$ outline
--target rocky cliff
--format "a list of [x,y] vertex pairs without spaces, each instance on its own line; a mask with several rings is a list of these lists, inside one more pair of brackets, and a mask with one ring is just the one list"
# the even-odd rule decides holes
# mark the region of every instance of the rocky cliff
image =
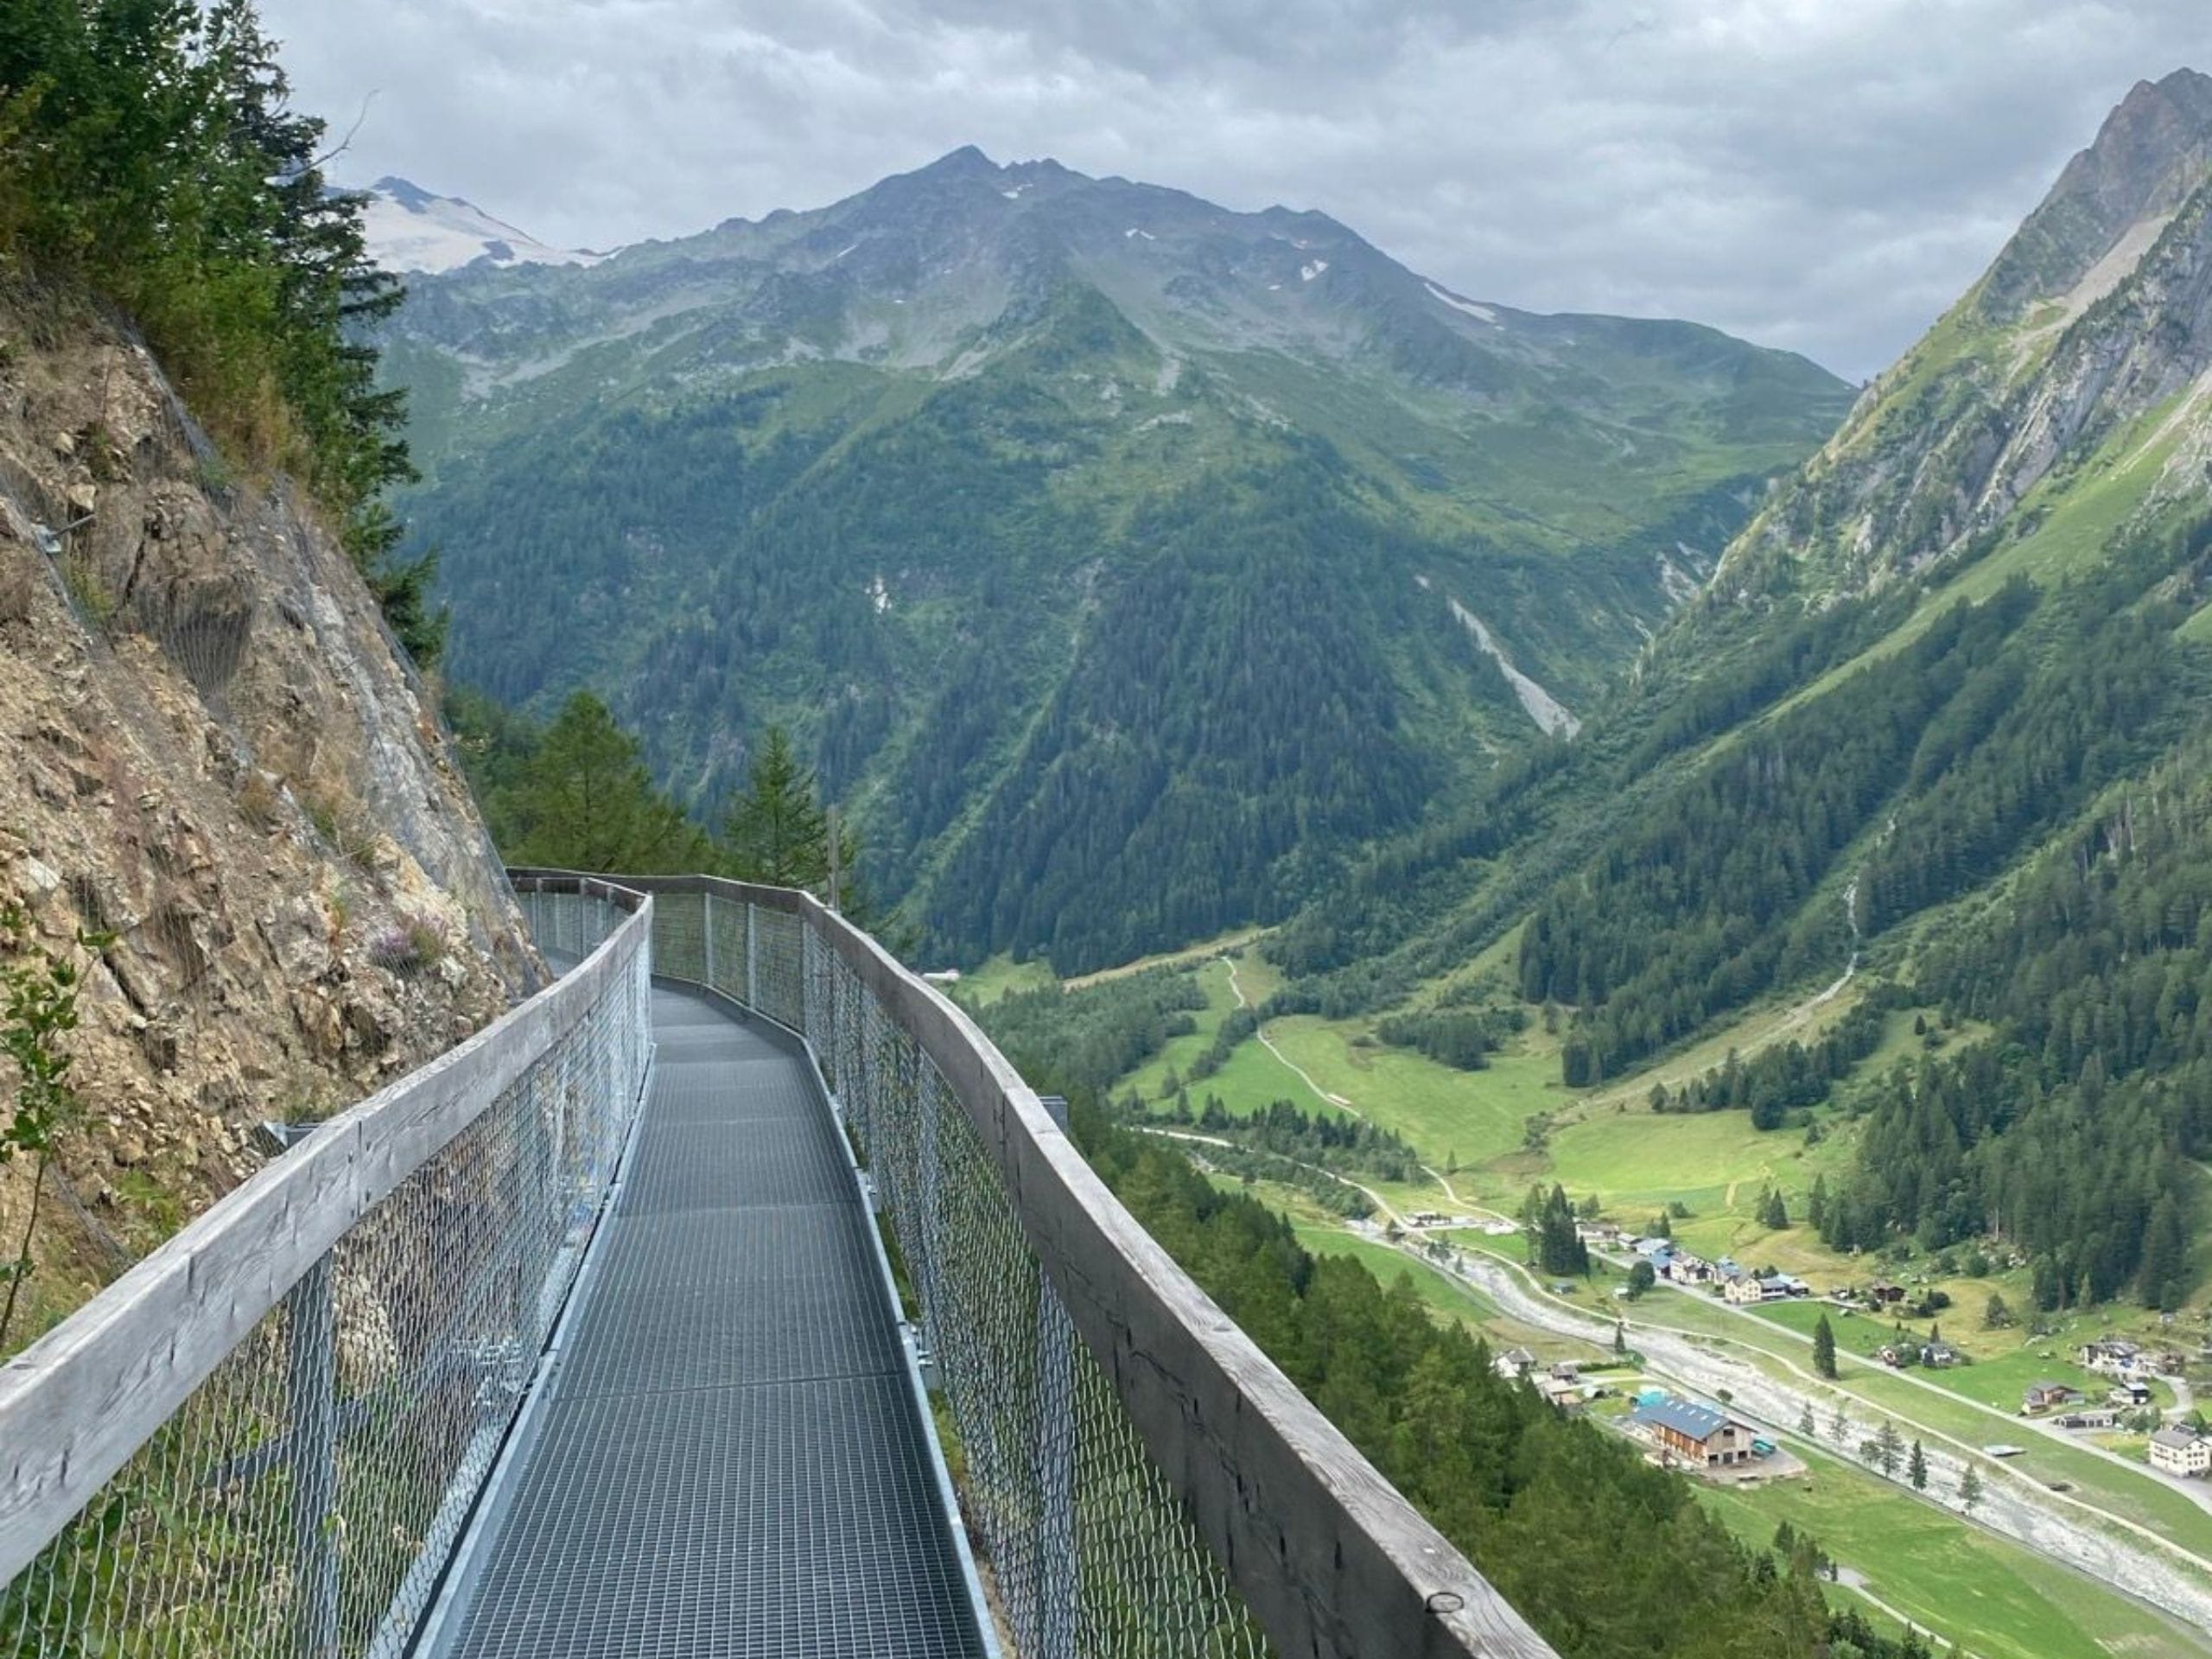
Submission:
[[1877,587],[2020,539],[2070,506],[2101,524],[2113,512],[2194,487],[2212,431],[2204,375],[2212,363],[2212,79],[2185,70],[2131,92],[1974,289],[1863,396],[1841,429],[1791,485],[1777,493],[1724,559],[1713,594],[1725,603],[1792,589],[1814,597]]
[[[429,696],[399,657],[347,556],[285,480],[234,476],[180,406],[149,354],[123,327],[69,302],[16,294],[0,296],[0,897],[22,906],[48,948],[68,949],[80,929],[111,938],[87,974],[73,1079],[86,1110],[63,1147],[31,1287],[38,1315],[50,1319],[254,1167],[259,1122],[320,1116],[429,1058],[495,1015],[540,974]],[[0,1186],[0,1235],[12,1255],[29,1188],[22,1163]]]

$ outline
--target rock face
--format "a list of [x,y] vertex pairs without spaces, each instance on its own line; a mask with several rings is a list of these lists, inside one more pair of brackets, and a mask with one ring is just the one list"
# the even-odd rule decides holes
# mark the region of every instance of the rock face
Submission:
[[2037,523],[2063,511],[2068,493],[2094,484],[2113,503],[2151,505],[2196,485],[2212,435],[2212,79],[2186,70],[2134,89],[1974,289],[1903,359],[1869,388],[1842,427],[1795,481],[1777,494],[1725,556],[1712,593],[1723,604],[1796,590],[1812,598],[1874,588],[2034,531],[2014,516],[2034,506]]
[[[32,1286],[45,1313],[64,1307],[256,1166],[255,1123],[324,1115],[434,1055],[495,1015],[541,976],[492,849],[423,688],[401,661],[347,556],[285,481],[232,479],[185,414],[143,347],[84,313],[0,303],[0,899],[21,904],[48,946],[67,948],[79,929],[113,936],[86,977],[72,1079],[87,1109],[64,1146]],[[21,1166],[0,1187],[0,1226],[12,1254],[27,1186]]]
[[2212,160],[2212,78],[2184,68],[2156,83],[2140,82],[2107,118],[2093,144],[2074,157],[2046,197],[1995,263],[1982,286],[1980,308],[1994,321],[2015,320],[2037,301],[2057,297],[2075,287],[2134,226],[2176,211],[2201,182]]

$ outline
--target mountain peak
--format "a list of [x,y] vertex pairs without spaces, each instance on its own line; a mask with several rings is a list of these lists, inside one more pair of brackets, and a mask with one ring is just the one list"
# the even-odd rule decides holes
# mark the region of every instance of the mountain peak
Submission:
[[2092,144],[2072,158],[2044,200],[1994,263],[1984,283],[1981,308],[1993,321],[2010,322],[2038,302],[2062,299],[2126,244],[2138,257],[2153,238],[2146,228],[2172,214],[2212,170],[2212,78],[2183,67],[2155,82],[2139,80],[2107,118]]
[[387,175],[368,188],[363,225],[369,257],[387,270],[418,273],[443,272],[484,262],[502,267],[518,264],[591,264],[606,257],[591,251],[554,248],[494,218],[463,199],[438,194],[398,175]]
[[1001,169],[976,145],[970,143],[957,148],[917,171],[917,176],[944,177],[974,176],[996,176]]
[[388,175],[376,181],[369,188],[372,193],[388,197],[409,211],[418,213],[428,211],[432,205],[444,199],[398,175]]

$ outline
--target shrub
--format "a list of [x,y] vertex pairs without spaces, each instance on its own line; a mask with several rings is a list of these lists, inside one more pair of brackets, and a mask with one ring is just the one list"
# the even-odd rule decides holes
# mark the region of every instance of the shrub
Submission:
[[72,603],[85,625],[104,633],[113,621],[118,608],[117,601],[91,556],[73,548],[61,555],[57,566]]
[[405,917],[379,932],[369,945],[370,960],[379,968],[401,976],[417,974],[442,959],[451,948],[443,926],[436,918],[425,916]]

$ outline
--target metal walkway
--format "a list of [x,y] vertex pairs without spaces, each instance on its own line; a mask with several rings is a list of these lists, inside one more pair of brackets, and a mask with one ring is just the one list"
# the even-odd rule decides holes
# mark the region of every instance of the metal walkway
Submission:
[[974,1656],[984,1653],[862,1202],[811,1067],[790,1038],[736,1020],[702,997],[655,987],[656,1076],[613,1214],[595,1243],[569,1318],[424,1650],[457,1659],[817,1659]]

